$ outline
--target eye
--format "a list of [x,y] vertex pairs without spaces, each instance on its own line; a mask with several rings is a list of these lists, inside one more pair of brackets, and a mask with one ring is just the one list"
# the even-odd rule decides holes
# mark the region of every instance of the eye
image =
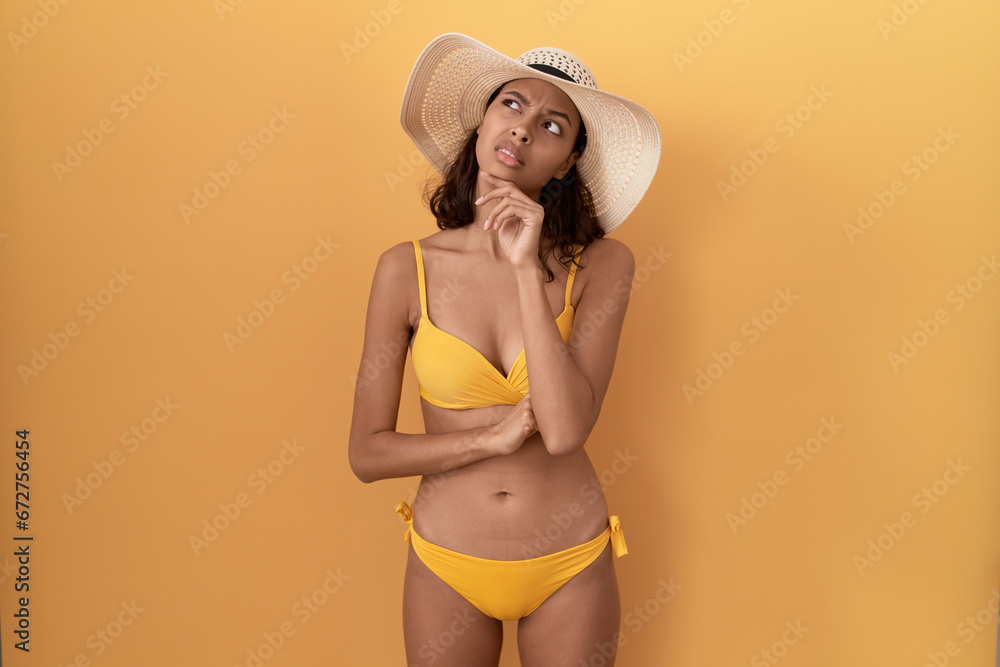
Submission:
[[[547,125],[551,125],[555,128],[552,133],[558,136],[562,136],[562,129],[560,125],[556,122],[551,120],[544,123]],[[517,100],[513,98],[502,98],[501,104],[510,108],[514,107],[509,107],[508,103],[511,103],[515,105],[519,104]]]

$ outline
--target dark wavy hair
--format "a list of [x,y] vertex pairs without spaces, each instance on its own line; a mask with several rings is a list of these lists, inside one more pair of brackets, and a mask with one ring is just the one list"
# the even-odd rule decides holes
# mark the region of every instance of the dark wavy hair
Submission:
[[[579,254],[596,238],[604,237],[605,233],[598,223],[590,191],[579,178],[575,163],[562,179],[552,178],[542,189],[538,200],[545,210],[541,236],[552,241],[547,249],[539,248],[539,259],[547,277],[545,282],[550,282],[555,278],[545,259],[558,247],[560,252],[557,260],[568,269],[575,256],[573,252],[575,244],[583,244]],[[475,150],[478,136],[473,127],[455,158],[447,168],[442,181],[435,186],[429,181],[425,184],[423,198],[435,218],[440,229],[459,228],[471,223],[475,216],[474,195],[479,168]],[[573,150],[581,154],[586,146],[586,130],[581,118],[581,124]],[[484,113],[506,84],[506,82],[493,91],[486,103]]]

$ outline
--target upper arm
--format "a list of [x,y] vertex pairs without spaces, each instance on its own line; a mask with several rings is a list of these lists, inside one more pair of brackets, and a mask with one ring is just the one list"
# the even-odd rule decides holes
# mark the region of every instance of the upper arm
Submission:
[[593,401],[586,432],[590,430],[596,422],[611,379],[635,269],[635,258],[628,246],[618,240],[605,238],[591,246],[594,251],[589,260],[594,272],[589,276],[576,309],[572,331],[567,348],[577,367],[590,385]]
[[355,382],[354,402],[349,442],[349,456],[354,469],[367,437],[377,432],[396,428],[405,362],[411,331],[409,319],[409,307],[411,291],[408,287],[417,275],[412,243],[404,242],[389,248],[379,258],[372,282],[366,317],[364,340],[360,363]]

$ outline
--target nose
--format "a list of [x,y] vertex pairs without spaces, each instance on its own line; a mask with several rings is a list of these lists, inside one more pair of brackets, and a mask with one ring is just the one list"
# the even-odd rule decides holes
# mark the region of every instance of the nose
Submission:
[[530,140],[527,132],[522,129],[514,128],[511,131],[512,140],[516,142],[520,141],[527,144]]

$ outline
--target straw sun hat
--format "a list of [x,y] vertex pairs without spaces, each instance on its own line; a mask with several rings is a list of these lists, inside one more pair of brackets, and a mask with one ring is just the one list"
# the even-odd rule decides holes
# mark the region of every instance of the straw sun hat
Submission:
[[592,73],[581,60],[569,52],[553,47],[535,48],[513,59],[468,36],[458,33],[446,33],[434,39],[424,48],[413,68],[403,95],[400,118],[403,128],[433,167],[442,175],[457,154],[469,132],[481,124],[489,95],[502,84],[513,79],[532,78],[546,81],[560,88],[574,103],[583,121],[587,135],[586,146],[576,163],[580,180],[590,189],[600,225],[606,233],[618,227],[638,204],[653,179],[661,151],[661,138],[657,123],[651,114],[639,104],[599,89]]

